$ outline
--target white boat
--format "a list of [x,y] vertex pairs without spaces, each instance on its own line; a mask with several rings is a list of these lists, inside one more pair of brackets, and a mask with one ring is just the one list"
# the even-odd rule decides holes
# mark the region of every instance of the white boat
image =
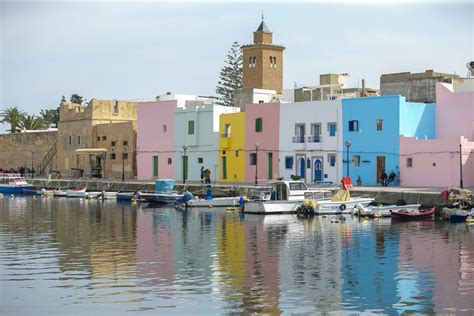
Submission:
[[240,197],[222,197],[218,198],[214,198],[206,200],[207,199],[193,199],[186,202],[186,206],[189,207],[226,207],[237,206],[239,205]]
[[33,186],[26,182],[25,178],[19,174],[15,173],[0,173],[0,193],[13,194],[19,194],[24,193],[24,190],[32,190]]
[[325,189],[308,189],[305,183],[302,181],[297,180],[293,181],[282,180],[270,184],[272,188],[272,192],[261,195],[260,199],[246,202],[244,210],[245,213],[262,214],[275,214],[294,213],[298,207],[303,201],[306,198],[318,197],[318,199],[324,199],[332,191]]
[[53,196],[56,197],[66,197],[67,195],[67,190],[56,190],[54,191],[53,192]]
[[356,204],[352,210],[352,214],[357,216],[364,217],[374,218],[387,217],[391,217],[391,213],[394,211],[399,211],[403,209],[419,209],[420,204],[413,204],[401,206],[393,205],[386,205],[368,206],[364,206],[360,204]]
[[66,197],[70,197],[89,198],[94,198],[98,197],[101,193],[102,192],[86,192],[87,187],[84,187],[80,188],[71,190],[67,190],[66,195]]
[[375,199],[371,198],[358,197],[352,198],[352,196],[349,200],[345,201],[336,201],[326,200],[318,201],[318,206],[315,211],[315,215],[324,215],[351,214],[353,209],[356,205],[360,205],[362,207],[367,207]]

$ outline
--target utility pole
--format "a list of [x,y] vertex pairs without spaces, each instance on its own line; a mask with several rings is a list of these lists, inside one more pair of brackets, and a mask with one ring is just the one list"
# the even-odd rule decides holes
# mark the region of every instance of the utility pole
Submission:
[[259,143],[256,143],[255,146],[255,186],[259,185],[258,184],[258,155]]
[[462,164],[462,144],[459,145],[460,151],[460,156],[459,154],[460,160],[460,188],[463,188],[463,181]]

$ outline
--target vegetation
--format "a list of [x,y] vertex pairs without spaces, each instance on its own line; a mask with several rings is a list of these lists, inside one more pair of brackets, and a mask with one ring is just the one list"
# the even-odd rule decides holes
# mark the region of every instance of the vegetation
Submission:
[[55,108],[57,109],[42,109],[40,112],[40,117],[44,122],[47,128],[48,127],[52,126],[57,127],[58,126],[59,118],[59,108]]
[[42,118],[35,115],[24,115],[20,121],[20,122],[19,126],[21,130],[39,130],[48,128],[47,124]]
[[77,94],[72,94],[70,98],[70,102],[72,103],[81,104],[83,103],[83,97]]
[[216,90],[218,97],[219,101],[217,103],[222,105],[229,106],[233,106],[234,102],[234,98],[236,91],[242,87],[242,72],[243,74],[242,65],[243,61],[242,57],[242,53],[238,42],[234,42],[230,50],[229,50],[225,64],[221,70],[218,83]]
[[19,132],[20,123],[23,118],[26,114],[26,112],[19,110],[18,107],[11,107],[1,111],[0,114],[0,123],[6,124],[10,124],[10,129],[8,130],[10,133],[14,133]]

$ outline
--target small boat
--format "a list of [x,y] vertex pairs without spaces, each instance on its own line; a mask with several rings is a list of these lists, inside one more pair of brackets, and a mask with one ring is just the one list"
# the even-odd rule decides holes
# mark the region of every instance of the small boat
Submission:
[[412,204],[403,206],[391,205],[364,206],[360,204],[356,204],[352,210],[352,214],[356,216],[363,217],[375,218],[386,217],[391,217],[392,211],[399,211],[406,208],[413,209],[419,209],[420,204]]
[[222,197],[218,198],[215,198],[207,200],[208,199],[194,199],[187,202],[186,203],[188,207],[221,207],[238,206],[239,204],[240,197]]
[[155,193],[138,193],[139,198],[145,201],[150,203],[169,204],[173,204],[180,201],[183,197],[183,194],[173,191],[175,180],[169,179],[159,179],[155,181]]
[[80,188],[69,190],[66,193],[66,197],[70,197],[89,198],[95,198],[102,194],[100,193],[102,192],[86,192],[87,187],[80,187]]
[[442,210],[440,215],[442,219],[443,219],[447,220],[453,223],[458,223],[465,222],[472,218],[472,214],[474,211],[474,207],[473,209],[467,210],[460,208],[452,208],[444,207]]
[[53,196],[56,197],[66,197],[67,195],[67,191],[65,190],[57,190],[53,191]]
[[24,194],[29,195],[38,196],[42,196],[45,191],[46,193],[46,190],[42,189],[24,189],[23,192]]
[[25,193],[24,190],[33,190],[33,186],[26,182],[25,178],[20,175],[16,173],[0,173],[0,193],[13,194],[20,194]]
[[116,195],[117,202],[118,201],[133,201],[131,200],[139,201],[139,197],[137,192],[118,192]]
[[415,220],[432,219],[435,211],[435,207],[424,210],[405,208],[397,211],[393,211],[391,216],[392,220]]
[[110,192],[102,191],[100,195],[98,196],[103,199],[108,200],[116,199],[118,197],[116,197],[118,193],[116,192]]

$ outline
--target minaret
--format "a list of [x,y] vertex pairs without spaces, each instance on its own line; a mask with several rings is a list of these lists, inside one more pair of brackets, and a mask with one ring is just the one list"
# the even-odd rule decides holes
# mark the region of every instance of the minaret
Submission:
[[283,85],[283,51],[285,47],[278,45],[272,44],[272,33],[265,24],[262,14],[262,22],[253,34],[253,44],[242,45],[243,57],[243,89],[264,89],[275,90],[277,94],[281,94]]

